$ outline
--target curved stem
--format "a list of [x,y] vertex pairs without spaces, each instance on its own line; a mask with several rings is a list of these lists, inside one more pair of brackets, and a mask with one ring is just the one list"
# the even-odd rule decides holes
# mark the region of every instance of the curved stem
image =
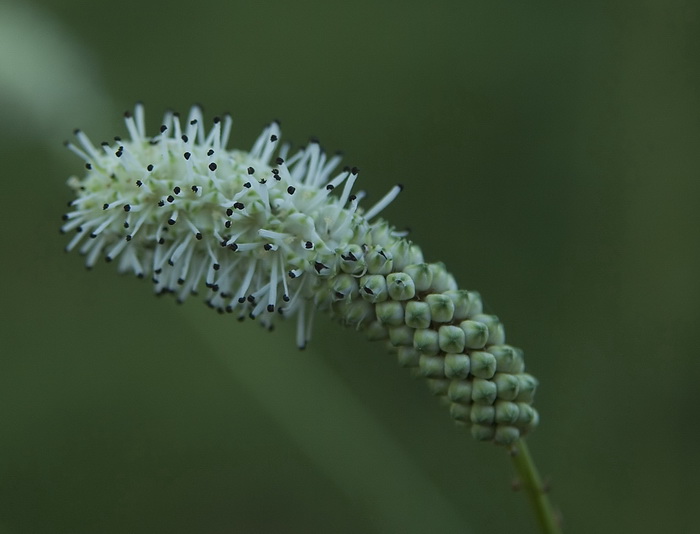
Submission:
[[510,452],[517,472],[520,478],[524,490],[527,494],[535,511],[539,525],[543,534],[561,534],[561,528],[552,506],[547,492],[542,482],[541,478],[533,461],[525,441],[521,439],[513,447]]

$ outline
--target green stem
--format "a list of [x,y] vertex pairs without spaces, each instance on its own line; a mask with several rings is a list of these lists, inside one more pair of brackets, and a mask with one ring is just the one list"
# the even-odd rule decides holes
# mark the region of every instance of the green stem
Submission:
[[539,525],[543,534],[561,534],[561,530],[558,519],[556,516],[543,483],[531,456],[525,441],[521,439],[515,444],[511,450],[511,456],[523,487],[528,496],[535,511]]

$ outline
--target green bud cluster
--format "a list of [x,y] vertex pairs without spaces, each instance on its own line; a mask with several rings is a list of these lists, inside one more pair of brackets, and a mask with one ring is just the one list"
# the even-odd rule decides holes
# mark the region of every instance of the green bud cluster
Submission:
[[[506,344],[504,328],[498,317],[484,313],[480,295],[476,292],[459,289],[454,279],[442,263],[425,263],[419,248],[402,238],[394,238],[399,242],[369,245],[365,244],[337,251],[339,274],[327,276],[315,289],[315,304],[346,325],[364,331],[371,340],[385,340],[390,351],[397,354],[399,364],[426,379],[430,390],[448,404],[450,414],[458,423],[469,425],[474,438],[502,445],[511,445],[538,424],[538,412],[532,407],[537,381],[533,376],[526,373],[522,350]],[[333,258],[325,258],[329,264],[333,264]]]

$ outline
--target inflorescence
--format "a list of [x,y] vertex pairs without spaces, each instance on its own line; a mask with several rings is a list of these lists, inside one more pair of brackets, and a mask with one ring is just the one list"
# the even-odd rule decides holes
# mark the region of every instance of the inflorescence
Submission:
[[200,108],[193,107],[184,123],[177,113],[167,113],[156,136],[146,135],[143,106],[137,104],[134,113],[124,114],[130,140],[115,139],[96,147],[82,131],[74,131],[78,142],[66,145],[85,161],[86,175],[68,180],[76,195],[64,220],[62,231],[75,233],[66,250],[79,249],[91,269],[100,257],[116,262],[120,271],[151,278],[158,294],[173,293],[179,302],[204,290],[207,304],[218,310],[252,318],[271,328],[277,317],[297,316],[297,344],[303,348],[309,340],[315,310],[323,311],[345,324],[366,332],[370,339],[385,340],[402,365],[427,378],[432,392],[448,401],[453,419],[469,424],[475,438],[508,445],[536,426],[539,418],[532,404],[537,381],[524,371],[523,351],[506,344],[503,326],[495,315],[484,314],[480,294],[460,289],[442,263],[425,263],[420,248],[377,216],[403,189],[398,184],[368,210],[359,205],[364,194],[352,192],[359,170],[349,167],[332,177],[341,157],[328,157],[316,141],[291,155],[289,145],[281,145],[279,123],[268,125],[249,152],[226,149],[231,127],[231,117],[216,118],[207,133]]

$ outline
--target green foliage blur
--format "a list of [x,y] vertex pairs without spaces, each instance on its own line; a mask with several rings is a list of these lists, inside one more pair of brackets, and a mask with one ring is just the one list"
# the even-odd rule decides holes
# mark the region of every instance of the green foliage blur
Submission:
[[541,380],[537,401],[542,423],[528,441],[569,533],[694,532],[700,463],[697,459],[699,389],[700,213],[700,5],[690,1],[553,2],[417,1],[186,2],[5,0],[0,6],[0,156],[3,168],[0,358],[0,533],[446,533],[537,532],[524,496],[511,490],[512,468],[504,450],[472,441],[419,381],[412,380],[383,349],[319,316],[310,348],[297,351],[291,324],[272,332],[213,313],[194,298],[182,307],[152,296],[148,282],[116,275],[113,264],[85,272],[80,255],[62,253],[67,239],[57,233],[70,193],[64,182],[84,165],[60,146],[80,126],[96,141],[125,134],[120,114],[142,100],[153,132],[164,110],[202,103],[209,117],[230,110],[234,117],[233,145],[247,149],[267,121],[281,119],[284,138],[299,144],[316,135],[330,152],[343,148],[346,163],[361,167],[359,185],[375,200],[398,181],[407,187],[384,214],[399,228],[408,227],[429,261],[444,261],[463,287],[481,291],[489,310],[503,319],[510,342],[525,349],[527,368]]

